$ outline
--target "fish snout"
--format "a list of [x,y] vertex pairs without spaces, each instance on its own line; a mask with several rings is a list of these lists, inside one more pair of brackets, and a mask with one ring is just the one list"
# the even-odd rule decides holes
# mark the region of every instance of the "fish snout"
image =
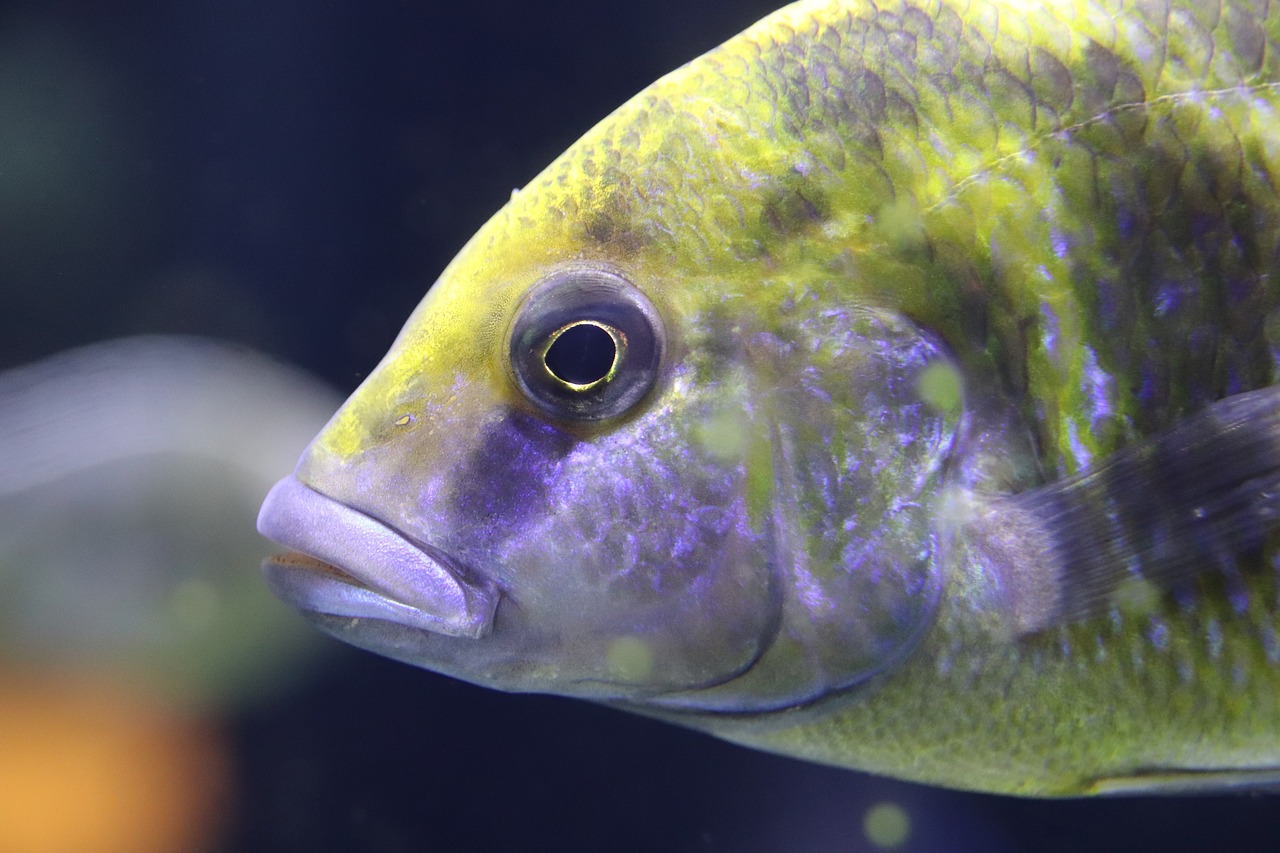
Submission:
[[280,598],[305,611],[340,617],[376,619],[449,636],[479,638],[490,632],[500,592],[492,583],[469,578],[446,558],[371,515],[318,492],[292,475],[279,481],[267,494],[256,523],[260,534],[292,550],[268,559],[262,566],[269,585]]

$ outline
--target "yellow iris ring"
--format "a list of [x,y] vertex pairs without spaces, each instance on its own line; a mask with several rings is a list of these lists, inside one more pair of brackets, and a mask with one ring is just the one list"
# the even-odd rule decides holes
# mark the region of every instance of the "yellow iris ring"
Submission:
[[[579,320],[564,325],[552,332],[538,351],[538,358],[548,378],[557,384],[578,393],[588,392],[607,384],[616,376],[625,355],[627,344],[626,335],[620,330],[607,324],[592,320]],[[591,326],[599,329],[609,335],[614,347],[614,357],[606,373],[598,379],[584,384],[570,382],[557,375],[546,363],[546,356],[550,349],[565,332],[581,326]]]

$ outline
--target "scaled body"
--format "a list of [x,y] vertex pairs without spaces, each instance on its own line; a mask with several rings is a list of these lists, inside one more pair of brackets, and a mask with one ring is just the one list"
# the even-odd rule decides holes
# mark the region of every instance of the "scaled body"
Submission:
[[848,2],[795,3],[635,96],[514,196],[445,270],[384,360],[267,500],[261,530],[302,553],[268,566],[272,583],[331,633],[393,656],[500,689],[549,691],[613,702],[765,748],[938,784],[1033,795],[1272,782],[1280,770],[1280,646],[1272,529],[1280,483],[1277,323],[1279,15],[1248,4],[1061,2]]

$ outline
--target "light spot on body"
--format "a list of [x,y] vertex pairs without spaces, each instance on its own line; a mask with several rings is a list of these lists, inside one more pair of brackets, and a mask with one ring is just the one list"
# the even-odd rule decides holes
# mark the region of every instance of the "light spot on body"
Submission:
[[1101,423],[1112,416],[1114,409],[1114,377],[1099,366],[1097,355],[1093,348],[1085,346],[1083,350],[1083,369],[1082,382],[1089,404],[1089,415],[1091,427],[1096,430]]
[[1067,442],[1071,452],[1074,470],[1082,470],[1088,467],[1093,457],[1092,453],[1081,439],[1075,419],[1069,419],[1064,423],[1067,435]]
[[1051,242],[1054,254],[1057,258],[1061,259],[1065,257],[1069,249],[1069,244],[1065,235],[1061,231],[1053,230],[1051,233]]
[[1269,345],[1272,362],[1272,382],[1280,382],[1280,311],[1273,311],[1267,314],[1264,323],[1264,336]]
[[1158,290],[1155,298],[1154,311],[1157,317],[1163,317],[1177,310],[1185,298],[1182,286],[1177,282],[1163,284]]
[[1223,648],[1223,635],[1220,622],[1215,618],[1210,618],[1206,626],[1206,636],[1209,653],[1212,659],[1217,660],[1220,658]]
[[938,656],[935,663],[935,671],[941,677],[945,677],[950,674],[952,667],[951,653],[949,649],[944,649]]
[[1059,350],[1060,320],[1055,308],[1047,301],[1042,301],[1040,306],[1041,324],[1040,323],[1042,345],[1047,356],[1055,366],[1060,365],[1061,355]]
[[1164,651],[1168,648],[1169,642],[1169,629],[1164,620],[1157,618],[1153,618],[1148,632],[1148,637],[1152,645],[1159,651]]
[[1263,648],[1268,662],[1273,665],[1280,664],[1280,637],[1278,637],[1276,629],[1270,624],[1263,623],[1261,626],[1261,636]]
[[1192,682],[1194,675],[1194,669],[1190,660],[1180,658],[1176,663],[1176,667],[1180,682],[1184,684],[1188,684]]

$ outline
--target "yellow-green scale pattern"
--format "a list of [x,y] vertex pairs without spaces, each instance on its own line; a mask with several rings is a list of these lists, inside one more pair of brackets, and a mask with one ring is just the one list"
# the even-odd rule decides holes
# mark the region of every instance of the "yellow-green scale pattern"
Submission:
[[[449,388],[464,371],[514,407],[528,407],[504,379],[500,341],[511,306],[530,283],[567,258],[609,262],[640,282],[664,315],[694,318],[670,344],[673,358],[698,349],[709,326],[695,321],[726,305],[767,331],[804,298],[888,307],[939,335],[957,356],[966,384],[1011,401],[1029,427],[1041,478],[1067,475],[1217,398],[1277,381],[1268,330],[1280,299],[1272,273],[1280,247],[1280,119],[1277,115],[1280,11],[1264,3],[989,0],[985,2],[819,1],[790,6],[638,94],[539,175],[478,233],[444,274],[452,286],[428,296],[375,378],[320,439],[339,458],[386,441],[393,426],[368,412],[412,406],[426,388]],[[938,621],[908,662],[825,719],[798,712],[796,726],[704,722],[727,736],[825,761],[939,783],[1031,794],[1071,794],[1095,790],[1101,778],[1201,767],[1280,765],[1280,660],[1275,583],[1271,569],[1203,580],[1201,589],[1016,640],[982,631],[960,577],[949,578]],[[432,353],[476,353],[450,376],[433,375]]]
[[1186,780],[1193,787],[1196,769],[1275,768],[1279,749],[1276,734],[1280,721],[1280,646],[1276,634],[1276,586],[1271,579],[1237,591],[1234,602],[1213,582],[1184,604],[1126,611],[1118,606],[1105,617],[1000,645],[967,633],[947,616],[910,663],[846,709],[823,719],[766,733],[739,732],[742,740],[823,761],[954,786],[1032,795],[1075,795]]
[[[761,51],[759,85],[723,60],[728,85],[769,92],[771,139],[804,140],[786,152],[809,181],[790,177],[799,214],[773,222],[755,246],[724,247],[749,258],[751,248],[793,282],[806,260],[815,277],[903,311],[942,333],[974,374],[992,364],[1007,391],[1025,400],[1047,477],[1065,474],[1215,398],[1276,381],[1264,323],[1278,302],[1270,271],[1277,259],[1275,17],[1264,19],[1242,6],[1074,3],[1036,9],[1017,4],[842,6],[799,6],[750,35],[731,55]],[[948,784],[1025,793],[1079,793],[1121,784],[1124,777],[1169,778],[1187,769],[1280,764],[1280,666],[1274,576],[1267,570],[1244,577],[1206,579],[1197,591],[1016,641],[996,642],[978,632],[953,582],[938,626],[910,662],[839,714],[779,731],[738,736],[809,757]],[[726,102],[709,80],[696,87],[723,110]],[[780,236],[794,222],[802,235]],[[849,91],[859,102],[844,114]]]

